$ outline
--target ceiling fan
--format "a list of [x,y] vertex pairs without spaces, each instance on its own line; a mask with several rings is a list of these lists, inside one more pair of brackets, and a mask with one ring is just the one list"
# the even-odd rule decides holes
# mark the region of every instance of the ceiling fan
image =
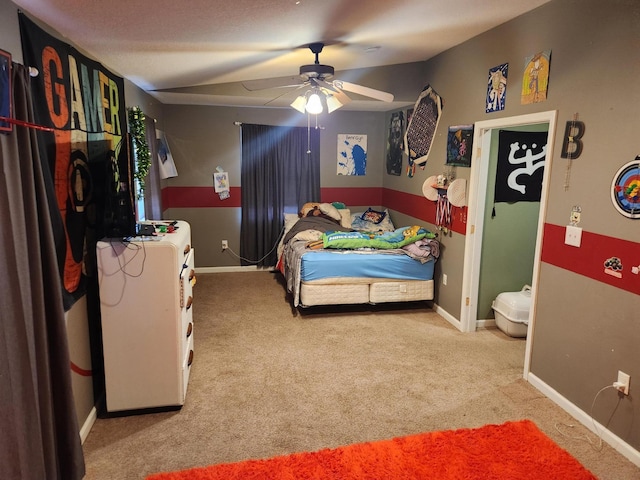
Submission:
[[349,103],[351,99],[343,92],[349,92],[386,102],[392,102],[394,98],[393,94],[364,86],[332,78],[335,72],[333,66],[320,64],[319,56],[325,45],[320,42],[309,44],[309,48],[315,55],[315,63],[301,66],[299,72],[300,82],[293,84],[287,84],[289,78],[280,84],[269,80],[263,81],[259,80],[242,82],[244,87],[250,91],[261,90],[269,88],[282,88],[295,87],[299,89],[309,87],[305,92],[297,97],[290,105],[302,113],[320,114],[325,104],[329,113]]

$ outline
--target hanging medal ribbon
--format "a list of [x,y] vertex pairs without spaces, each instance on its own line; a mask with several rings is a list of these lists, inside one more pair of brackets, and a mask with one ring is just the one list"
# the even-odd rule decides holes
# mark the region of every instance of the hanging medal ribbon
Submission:
[[450,226],[451,222],[451,205],[448,199],[446,194],[440,194],[437,199],[436,218],[436,226],[441,230],[447,232]]

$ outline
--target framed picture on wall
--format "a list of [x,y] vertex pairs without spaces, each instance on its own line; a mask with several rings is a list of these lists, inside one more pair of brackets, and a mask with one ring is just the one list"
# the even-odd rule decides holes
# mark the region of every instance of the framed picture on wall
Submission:
[[216,172],[213,174],[214,180],[214,190],[216,193],[229,192],[229,181],[228,172]]
[[471,160],[473,136],[473,125],[459,125],[457,126],[450,126],[448,130],[447,149],[447,155],[446,164],[454,166],[471,167]]
[[[0,49],[0,117],[7,118],[12,118],[11,86],[11,54]],[[0,119],[0,132],[10,132],[12,129],[12,124],[11,122]]]

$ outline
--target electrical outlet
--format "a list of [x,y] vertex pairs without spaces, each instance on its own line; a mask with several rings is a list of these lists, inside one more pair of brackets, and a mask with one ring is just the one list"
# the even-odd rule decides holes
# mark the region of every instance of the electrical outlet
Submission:
[[575,226],[567,226],[565,234],[565,244],[577,247],[580,247],[581,243],[582,228]]
[[448,278],[446,274],[443,274],[442,277],[442,281],[444,286],[448,285],[447,284]]
[[222,250],[226,250],[229,247],[228,242],[227,240],[222,240],[221,246]]
[[621,371],[618,371],[617,389],[624,394],[627,395],[629,394],[630,375],[627,374]]

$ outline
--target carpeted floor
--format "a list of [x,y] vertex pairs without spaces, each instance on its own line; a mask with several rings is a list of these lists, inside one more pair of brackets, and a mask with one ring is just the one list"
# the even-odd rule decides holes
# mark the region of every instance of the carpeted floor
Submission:
[[528,418],[602,480],[640,479],[640,470],[606,444],[598,452],[585,440],[570,437],[594,437],[584,426],[561,427],[569,436],[559,434],[556,424],[576,424],[573,419],[522,379],[525,343],[522,339],[513,339],[496,330],[484,330],[471,334],[462,334],[423,303],[407,305],[362,306],[293,310],[278,275],[267,272],[200,274],[194,292],[195,355],[186,403],[180,411],[112,418],[98,418],[84,445],[88,480],[117,479],[141,479],[153,473],[324,449],[433,431],[477,427]]

